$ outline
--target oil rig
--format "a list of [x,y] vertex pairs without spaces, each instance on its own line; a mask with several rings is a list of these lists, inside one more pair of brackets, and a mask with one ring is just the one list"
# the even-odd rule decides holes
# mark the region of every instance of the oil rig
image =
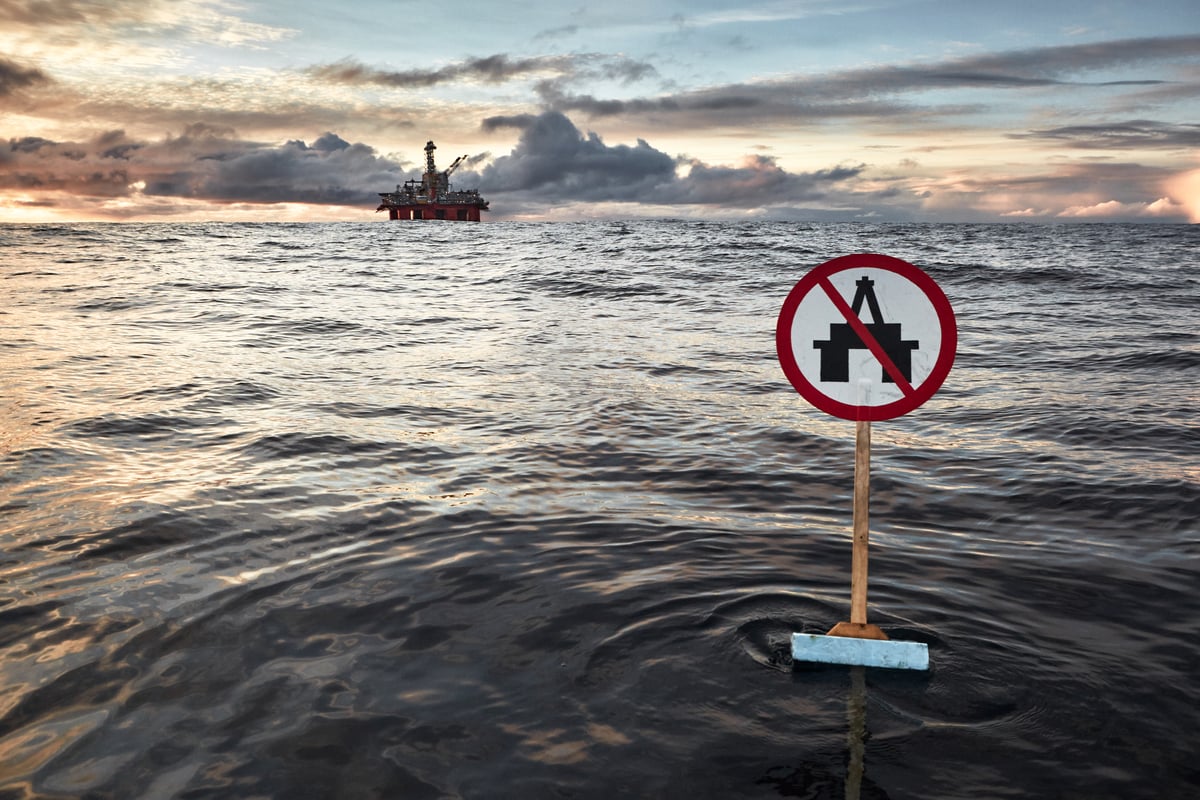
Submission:
[[381,202],[376,211],[387,211],[391,220],[437,220],[480,221],[480,212],[488,210],[489,204],[475,189],[465,190],[453,190],[449,182],[449,177],[468,156],[459,156],[448,169],[440,172],[436,168],[434,156],[435,145],[432,140],[425,145],[426,169],[419,182],[415,179],[410,179],[393,192],[380,192]]

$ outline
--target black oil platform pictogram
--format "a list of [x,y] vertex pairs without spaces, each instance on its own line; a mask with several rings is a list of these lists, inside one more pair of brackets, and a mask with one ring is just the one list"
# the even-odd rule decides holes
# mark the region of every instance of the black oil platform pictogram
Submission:
[[[911,382],[911,363],[912,351],[918,347],[918,340],[901,340],[900,323],[885,323],[873,287],[874,281],[863,275],[856,283],[856,291],[851,308],[856,316],[860,314],[864,298],[868,304],[872,319],[872,323],[864,323],[866,329],[875,339],[903,377]],[[821,382],[849,382],[849,351],[855,349],[869,349],[848,322],[830,324],[830,338],[826,340],[814,340],[813,347],[821,352],[820,377]],[[886,383],[894,383],[887,370],[883,368],[882,381]]]

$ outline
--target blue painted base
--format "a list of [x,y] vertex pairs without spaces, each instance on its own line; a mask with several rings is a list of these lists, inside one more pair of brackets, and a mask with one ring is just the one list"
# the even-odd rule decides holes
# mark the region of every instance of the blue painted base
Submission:
[[794,661],[904,669],[928,670],[929,666],[928,647],[925,643],[906,641],[867,639],[795,633],[792,636],[792,654]]

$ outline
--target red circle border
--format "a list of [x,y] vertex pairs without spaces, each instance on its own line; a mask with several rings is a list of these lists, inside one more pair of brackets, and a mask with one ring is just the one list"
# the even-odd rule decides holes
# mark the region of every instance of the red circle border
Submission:
[[[923,404],[941,387],[954,362],[957,346],[957,328],[955,315],[948,298],[936,282],[916,266],[897,258],[880,254],[864,253],[837,257],[814,268],[795,284],[784,301],[776,324],[776,346],[778,359],[785,375],[799,394],[812,405],[829,414],[845,419],[859,421],[880,421],[902,416]],[[864,267],[886,270],[900,275],[918,287],[928,298],[936,311],[942,336],[938,357],[930,374],[911,394],[893,402],[878,406],[859,406],[835,400],[822,392],[807,379],[799,368],[791,343],[791,329],[800,303],[820,281],[842,271]]]

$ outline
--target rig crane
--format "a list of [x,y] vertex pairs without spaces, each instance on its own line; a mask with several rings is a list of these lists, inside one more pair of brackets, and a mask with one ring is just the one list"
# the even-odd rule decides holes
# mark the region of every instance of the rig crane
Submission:
[[426,171],[424,177],[425,186],[430,200],[435,201],[441,196],[449,191],[449,177],[464,161],[468,156],[464,155],[457,158],[448,169],[439,172],[436,167],[434,153],[436,146],[431,139],[426,145],[424,149],[426,156]]

